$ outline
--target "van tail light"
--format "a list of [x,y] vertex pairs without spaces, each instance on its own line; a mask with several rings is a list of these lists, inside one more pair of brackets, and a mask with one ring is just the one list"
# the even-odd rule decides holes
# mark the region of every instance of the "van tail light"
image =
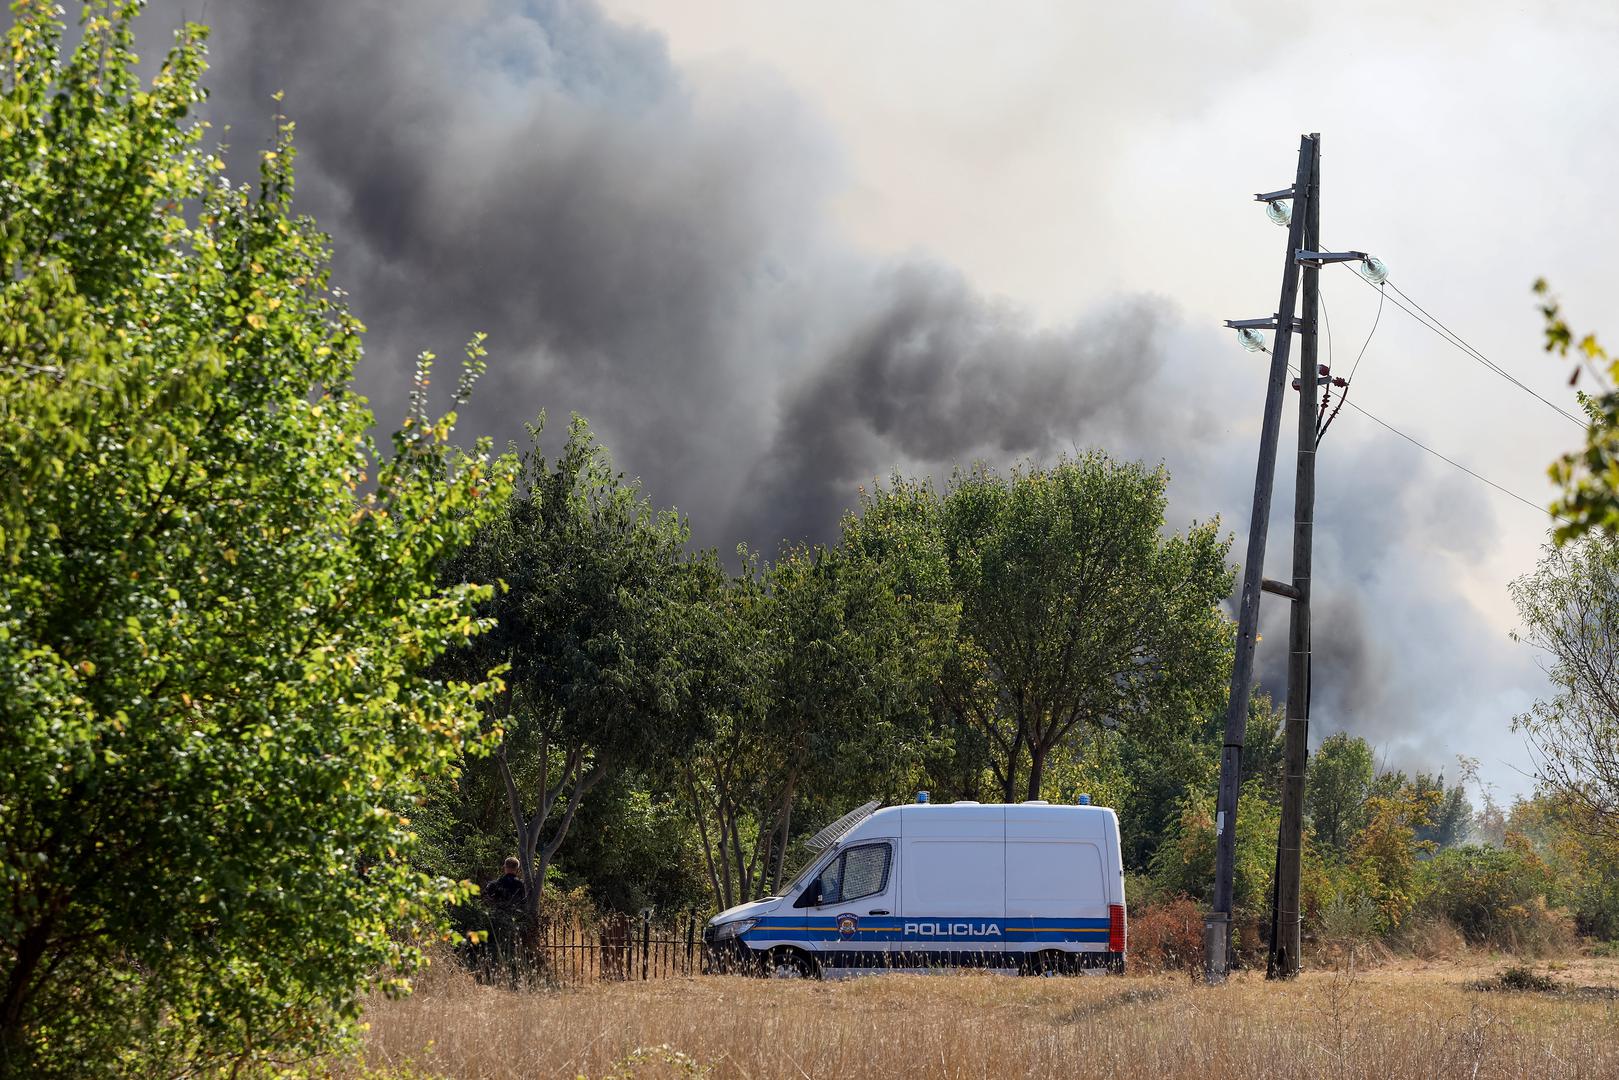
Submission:
[[1109,908],[1109,951],[1121,953],[1126,950],[1126,910],[1124,904],[1111,904]]

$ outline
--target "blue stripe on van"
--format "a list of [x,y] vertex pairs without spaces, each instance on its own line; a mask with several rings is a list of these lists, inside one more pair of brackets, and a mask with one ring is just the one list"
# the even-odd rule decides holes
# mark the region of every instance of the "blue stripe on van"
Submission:
[[743,935],[744,939],[830,942],[860,942],[903,941],[917,943],[946,942],[972,942],[980,945],[995,942],[1106,942],[1110,929],[1108,918],[976,918],[932,916],[906,917],[883,916],[861,917],[852,934],[846,936],[840,932],[837,918],[765,916]]

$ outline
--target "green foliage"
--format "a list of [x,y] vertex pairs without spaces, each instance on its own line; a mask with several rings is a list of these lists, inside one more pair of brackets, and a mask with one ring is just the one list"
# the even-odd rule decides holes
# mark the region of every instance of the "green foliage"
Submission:
[[564,448],[553,463],[538,448],[540,427],[530,429],[534,446],[523,456],[522,489],[443,569],[444,581],[468,587],[499,585],[479,609],[494,628],[445,658],[442,669],[460,679],[497,668],[506,672],[504,691],[487,702],[487,724],[496,743],[493,766],[506,796],[517,857],[522,864],[529,918],[536,919],[548,868],[566,838],[584,795],[622,768],[640,768],[681,738],[673,696],[678,677],[670,644],[681,594],[688,529],[675,513],[657,511],[635,483],[618,474],[582,419],[574,416]]
[[1407,786],[1390,795],[1373,795],[1365,802],[1366,824],[1356,836],[1350,854],[1350,868],[1359,893],[1375,903],[1381,915],[1381,929],[1397,929],[1419,899],[1419,856],[1432,851],[1434,844],[1417,840],[1416,830],[1429,822],[1439,798],[1432,792],[1419,792]]
[[664,795],[645,773],[620,772],[582,805],[569,843],[558,856],[558,878],[563,888],[584,888],[596,907],[604,911],[636,913],[649,908],[661,916],[710,907],[701,865],[701,856],[695,830],[680,803]]
[[1472,944],[1509,948],[1520,947],[1544,936],[1547,917],[1546,896],[1555,895],[1556,883],[1547,865],[1535,854],[1523,836],[1511,832],[1506,848],[1469,845],[1441,851],[1422,866],[1421,910],[1447,918]]
[[1580,401],[1589,419],[1583,447],[1554,461],[1548,471],[1552,480],[1561,490],[1549,509],[1561,522],[1554,534],[1559,545],[1593,534],[1619,535],[1619,356],[1610,356],[1592,333],[1577,337],[1569,327],[1544,278],[1534,284],[1534,290],[1542,299],[1546,351],[1566,357],[1573,348],[1577,361],[1569,383],[1576,385],[1583,371],[1589,371],[1601,386],[1597,393],[1580,393]]
[[1163,532],[1167,474],[1091,452],[1045,468],[1025,466],[1002,478],[984,465],[955,475],[942,499],[929,485],[899,480],[864,497],[861,515],[845,525],[845,535],[864,545],[867,529],[888,529],[895,535],[884,550],[900,551],[917,594],[957,606],[961,617],[939,688],[940,708],[953,726],[973,729],[985,744],[1002,799],[1040,796],[1048,760],[1083,747],[1091,732],[1122,727],[1167,738],[1197,727],[1222,692],[1230,651],[1229,627],[1215,606],[1233,584],[1217,522],[1192,526],[1182,535]]
[[1619,843],[1604,831],[1592,828],[1583,807],[1567,799],[1543,792],[1513,805],[1510,817],[1511,832],[1531,844],[1533,852],[1548,868],[1547,878],[1557,885],[1549,897],[1570,911],[1578,933],[1606,941],[1619,941]]
[[[1285,710],[1274,705],[1269,695],[1256,689],[1250,697],[1242,756],[1241,777],[1258,780],[1270,799],[1280,803],[1284,778]],[[1212,713],[1205,737],[1211,744],[1223,738],[1223,715]]]
[[1443,774],[1434,775],[1419,773],[1410,782],[1413,789],[1424,796],[1432,795],[1434,808],[1427,823],[1418,826],[1415,837],[1419,842],[1430,843],[1437,849],[1447,849],[1466,842],[1469,838],[1473,821],[1473,810],[1462,785],[1446,785]]
[[[437,588],[431,568],[506,497],[509,469],[447,449],[453,416],[430,418],[420,400],[385,461],[367,436],[374,419],[349,386],[363,331],[329,286],[325,238],[292,212],[291,124],[262,156],[257,185],[232,186],[188,115],[201,98],[202,30],[188,26],[148,87],[138,84],[131,49],[134,3],[90,3],[79,47],[65,60],[53,4],[17,4],[0,79],[0,348],[0,748],[0,1057],[9,1073],[35,1076],[230,1072],[332,1051],[348,1040],[366,987],[400,990],[454,885],[413,868],[411,810],[425,783],[475,743],[478,705],[492,688],[479,673],[450,684],[425,677],[424,666],[448,644],[476,636],[475,587]],[[480,367],[476,345],[458,404]]]
[[953,613],[905,587],[906,567],[855,545],[833,549],[793,547],[762,571],[755,564],[729,584],[711,575],[708,603],[697,607],[704,620],[693,624],[686,649],[704,649],[711,663],[691,666],[710,677],[683,687],[680,700],[704,723],[704,734],[693,749],[670,763],[697,821],[716,902],[725,907],[779,887],[789,870],[796,828],[812,830],[871,797],[899,794],[934,743],[927,706]]
[[[1262,781],[1248,780],[1240,791],[1236,840],[1233,917],[1241,939],[1238,947],[1250,952],[1257,944],[1259,928],[1268,924],[1275,867],[1280,806],[1269,798]],[[1159,896],[1185,895],[1201,901],[1207,900],[1213,884],[1216,840],[1213,791],[1197,790],[1188,793],[1180,802],[1179,817],[1153,855],[1151,870],[1153,886]]]
[[1306,806],[1315,839],[1327,847],[1343,850],[1365,822],[1366,802],[1371,792],[1374,779],[1374,768],[1371,749],[1364,739],[1341,732],[1327,737],[1309,763],[1306,782]]

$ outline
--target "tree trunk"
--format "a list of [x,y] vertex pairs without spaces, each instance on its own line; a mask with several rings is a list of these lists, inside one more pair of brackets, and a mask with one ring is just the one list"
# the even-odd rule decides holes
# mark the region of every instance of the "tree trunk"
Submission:
[[6,980],[4,1001],[0,1001],[0,1055],[4,1055],[0,1062],[11,1057],[13,1049],[21,1046],[25,1038],[25,1031],[22,1021],[26,1004],[30,996],[35,972],[50,940],[51,917],[31,927],[17,940],[15,961]]
[[713,846],[709,833],[706,809],[698,795],[698,787],[689,767],[683,770],[690,795],[693,815],[696,822],[702,843],[706,870],[713,895],[717,903],[721,903],[721,911],[725,906],[722,902],[724,898],[721,891],[718,868],[715,861]]
[[1025,731],[1023,723],[1020,718],[1016,733],[1008,754],[1003,780],[1002,801],[1010,803],[1016,799],[1018,767],[1023,749]]
[[1030,749],[1030,768],[1026,798],[1031,800],[1040,799],[1044,765],[1049,748],[1031,740]]
[[789,842],[794,791],[796,786],[796,775],[787,787],[783,802],[780,845],[777,856],[774,878],[770,890],[773,895],[779,894],[784,876],[786,854]]
[[736,822],[731,830],[730,839],[732,849],[731,854],[735,866],[737,886],[736,898],[738,903],[745,903],[752,898],[749,896],[750,882],[749,867],[743,851],[740,832],[740,822]]

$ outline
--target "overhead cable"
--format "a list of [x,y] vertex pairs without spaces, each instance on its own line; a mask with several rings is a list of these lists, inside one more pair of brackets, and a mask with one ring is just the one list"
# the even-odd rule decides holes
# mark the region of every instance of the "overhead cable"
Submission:
[[[1386,283],[1404,302],[1388,297],[1388,302],[1399,308],[1421,324],[1461,351],[1466,356],[1539,401],[1573,424],[1584,429],[1587,423],[1532,389],[1471,345],[1429,313],[1401,289],[1390,279]],[[1381,294],[1383,288],[1368,281],[1356,272],[1355,277],[1371,287],[1378,288]]]
[[[1556,514],[1547,508],[1478,473],[1390,424],[1346,397],[1340,400],[1339,408],[1346,404],[1375,423],[1431,455],[1502,493],[1564,524],[1571,524],[1568,519]],[[1288,363],[1289,370],[1295,375],[1300,375],[1299,369]]]

